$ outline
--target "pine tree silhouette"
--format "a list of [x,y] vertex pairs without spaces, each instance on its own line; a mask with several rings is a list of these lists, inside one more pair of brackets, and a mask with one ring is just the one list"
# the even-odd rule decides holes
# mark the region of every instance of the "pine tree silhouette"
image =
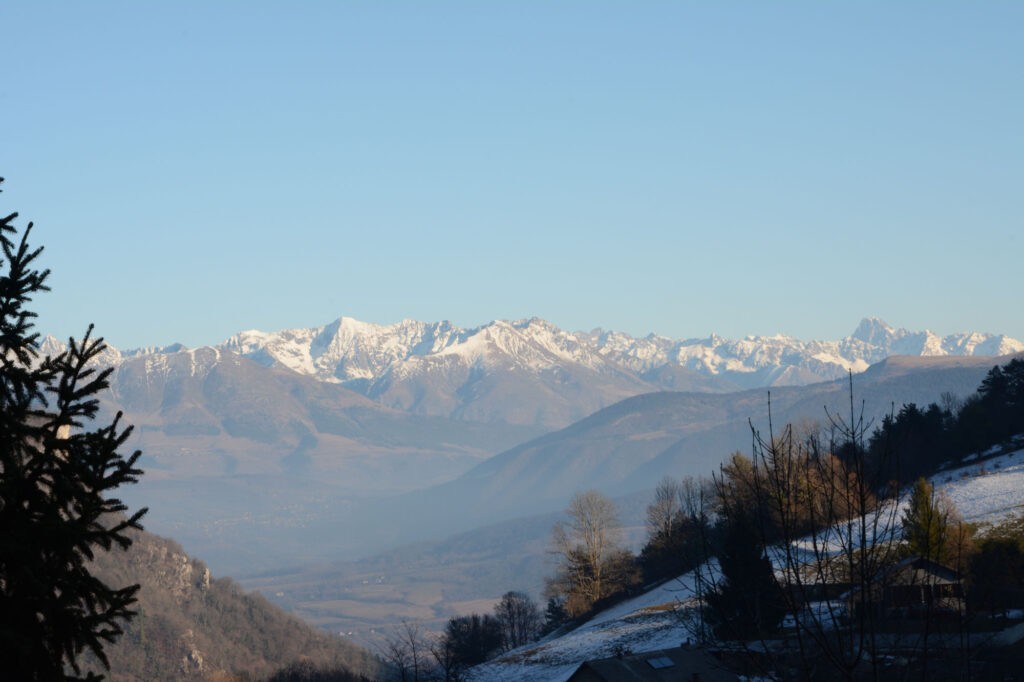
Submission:
[[43,249],[28,246],[32,222],[19,237],[14,224],[17,212],[0,219],[0,244],[4,261],[0,265],[0,680],[100,680],[103,675],[83,670],[82,655],[90,652],[105,667],[109,665],[103,647],[122,634],[120,623],[131,618],[138,585],[111,589],[90,573],[89,562],[96,552],[129,547],[128,529],[139,529],[145,509],[126,517],[127,506],[108,494],[122,484],[133,483],[142,472],[135,467],[140,451],[125,457],[119,453],[132,428],[120,426],[120,413],[108,426],[93,425],[99,406],[98,394],[107,387],[111,369],[97,371],[90,363],[105,349],[102,339],[91,339],[91,326],[80,343],[70,338],[67,350],[53,357],[41,357],[38,334],[32,330],[36,314],[27,308],[35,294],[47,291],[48,270],[37,270],[35,264]]
[[757,523],[748,510],[737,508],[732,510],[726,520],[718,556],[721,577],[715,589],[706,595],[705,616],[719,638],[729,640],[747,640],[775,633],[786,611],[784,595],[775,577],[772,563],[764,553],[763,544],[756,531]]

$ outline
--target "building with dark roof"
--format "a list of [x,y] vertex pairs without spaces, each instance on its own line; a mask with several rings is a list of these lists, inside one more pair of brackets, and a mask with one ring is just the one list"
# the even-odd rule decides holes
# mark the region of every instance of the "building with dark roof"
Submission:
[[583,662],[569,678],[569,682],[630,682],[637,681],[674,682],[734,682],[738,679],[737,675],[726,670],[718,659],[707,650],[690,647],[677,648],[634,654],[630,654]]

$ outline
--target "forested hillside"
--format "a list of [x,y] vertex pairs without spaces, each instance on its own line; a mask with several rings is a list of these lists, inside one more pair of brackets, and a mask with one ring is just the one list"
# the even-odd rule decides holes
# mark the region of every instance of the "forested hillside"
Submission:
[[945,393],[938,402],[932,402],[923,408],[914,403],[904,404],[897,413],[885,418],[870,440],[869,451],[874,458],[882,457],[888,447],[899,453],[891,475],[898,480],[911,480],[918,476],[931,474],[970,453],[980,453],[1024,432],[1024,359],[1014,358],[1004,365],[993,367],[980,384],[976,393],[962,400]]

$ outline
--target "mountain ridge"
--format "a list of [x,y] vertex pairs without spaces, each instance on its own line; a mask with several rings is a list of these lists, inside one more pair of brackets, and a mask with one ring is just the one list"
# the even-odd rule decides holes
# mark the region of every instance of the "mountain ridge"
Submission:
[[[750,447],[751,428],[766,429],[770,416],[776,425],[813,420],[827,431],[829,414],[847,416],[851,388],[845,379],[807,385],[779,387],[769,391],[754,389],[726,394],[655,392],[631,397],[592,414],[560,430],[548,433],[492,456],[451,481],[406,494],[402,503],[409,503],[410,529],[422,520],[442,518],[442,512],[455,519],[459,510],[474,509],[474,521],[493,520],[562,508],[574,490],[597,489],[606,494],[623,495],[654,487],[664,475],[704,475],[732,452]],[[895,356],[852,378],[856,410],[869,426],[880,422],[884,416],[904,403],[924,405],[946,393],[959,397],[969,396],[997,360],[986,357],[924,359]]]
[[[597,328],[588,332],[568,332],[540,318],[492,321],[474,328],[460,328],[448,321],[430,322],[406,320],[390,325],[374,324],[343,316],[325,325],[272,332],[242,331],[210,349],[239,355],[266,367],[279,367],[329,383],[341,385],[384,406],[409,413],[481,422],[498,422],[558,429],[629,396],[664,390],[722,393],[746,389],[813,384],[860,372],[890,356],[945,357],[1001,356],[1024,351],[1023,342],[1001,334],[968,332],[939,336],[932,332],[894,328],[878,318],[864,318],[850,335],[836,341],[803,341],[787,335],[749,336],[735,341],[714,335],[703,338],[673,339],[651,333],[643,338]],[[125,351],[109,348],[102,361],[112,367],[134,358],[146,358],[186,351],[179,343],[169,346]],[[43,343],[44,350],[59,348],[59,342],[49,337]]]
[[[793,352],[827,365],[836,364],[844,371],[859,371],[889,355],[1005,355],[1024,350],[1024,343],[1005,335],[982,332],[961,332],[940,337],[929,330],[915,331],[892,327],[878,317],[863,318],[852,334],[837,341],[805,341],[786,335],[751,335],[735,341],[713,334],[705,338],[674,339],[652,333],[643,337],[598,328],[588,332],[568,332],[540,318],[494,320],[474,328],[460,328],[447,321],[428,323],[408,319],[392,325],[380,325],[343,317],[321,327],[285,330],[278,332],[242,331],[218,345],[246,355],[261,353],[296,371],[315,374],[323,380],[348,381],[380,377],[389,372],[414,373],[414,368],[402,365],[416,358],[452,355],[495,361],[479,354],[480,344],[492,341],[512,357],[523,357],[522,350],[535,350],[530,367],[544,369],[543,356],[602,369],[602,359],[635,372],[647,372],[666,364],[677,364],[711,374],[733,371],[750,372],[769,366],[791,364]],[[315,361],[299,364],[285,352],[284,342],[293,342],[311,337],[307,355]],[[375,346],[381,350],[371,356],[358,352]]]
[[[452,483],[439,491],[446,507],[459,498],[458,510],[481,505],[486,512],[505,515],[518,511],[507,497],[514,489],[539,504],[561,505],[556,493],[584,484],[611,487],[624,493],[654,484],[665,473],[685,473],[697,460],[715,460],[750,442],[746,420],[765,406],[762,384],[800,384],[813,379],[840,345],[803,344],[787,337],[755,337],[734,343],[716,336],[688,345],[686,352],[708,364],[750,366],[743,372],[725,369],[716,376],[682,364],[657,364],[667,357],[657,346],[677,342],[594,331],[602,348],[537,318],[461,330],[447,323],[429,328],[412,321],[390,329],[342,318],[335,325],[277,334],[252,333],[247,344],[187,349],[177,345],[124,352],[110,347],[102,358],[113,369],[110,391],[103,397],[103,410],[124,410],[125,422],[136,426],[129,446],[142,450],[143,484],[127,495],[152,508],[151,522],[160,532],[176,536],[217,566],[258,570],[283,560],[315,560],[323,555],[371,550],[418,527],[433,517],[414,503],[394,531],[369,533],[356,522],[357,508],[391,518],[397,513],[370,500],[423,492],[424,498],[438,499],[425,491]],[[898,342],[928,353],[976,352],[1019,344],[1005,337],[971,333],[952,337],[943,345],[928,334],[900,331],[872,319],[860,326],[857,335],[874,341],[872,353],[881,356]],[[944,392],[962,396],[972,391],[995,358],[947,355],[888,360],[874,372],[913,373],[914,367],[970,365],[971,381],[928,379],[918,393],[895,392],[889,399],[936,400]],[[609,424],[584,438],[563,440],[588,425],[580,421],[627,398],[662,403],[665,421],[632,432],[629,424]],[[360,348],[350,357],[354,381],[326,381],[273,358],[293,360],[314,348],[328,370],[344,348]],[[529,444],[522,459],[486,484],[454,481],[491,457]],[[310,529],[346,525],[329,550],[313,540]],[[582,423],[548,450],[542,435]],[[273,556],[259,556],[271,537],[282,546]],[[846,343],[865,356],[866,340],[852,337]],[[743,383],[759,383],[748,396],[725,396],[743,389]],[[43,353],[60,350],[56,339],[44,339]],[[519,477],[516,469],[535,468],[549,473]],[[413,353],[418,359],[403,369],[396,359]],[[633,368],[603,355],[632,356]],[[821,401],[803,411],[821,417]],[[670,389],[689,398],[657,397]],[[508,453],[475,473],[499,466]],[[464,523],[466,514],[440,520]],[[483,489],[494,491],[487,501],[477,495]],[[787,387],[773,388],[780,402]]]

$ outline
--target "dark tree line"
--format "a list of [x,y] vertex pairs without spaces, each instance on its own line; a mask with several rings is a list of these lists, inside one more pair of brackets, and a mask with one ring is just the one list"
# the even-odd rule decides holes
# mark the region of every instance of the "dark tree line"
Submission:
[[371,682],[370,678],[352,672],[343,668],[333,669],[327,669],[319,668],[308,661],[294,663],[283,668],[267,678],[266,682]]
[[907,481],[932,474],[947,462],[955,462],[965,455],[984,451],[1024,432],[1024,359],[1014,359],[1002,366],[995,366],[988,373],[975,394],[962,401],[948,395],[944,396],[940,404],[934,402],[922,409],[913,403],[902,406],[896,414],[885,417],[868,442],[869,457],[882,458],[885,450],[896,451],[899,456],[890,460],[889,477],[894,480]]
[[446,682],[456,682],[463,679],[467,670],[500,654],[536,640],[541,634],[544,623],[538,606],[526,593],[511,591],[504,594],[496,606],[493,614],[474,614],[449,618],[443,633],[435,637],[425,633],[415,624],[406,622],[386,640],[380,654],[391,665],[394,678],[403,682],[424,682],[438,680]]
[[995,527],[980,540],[973,555],[969,559],[969,571],[970,581],[969,592],[970,602],[974,608],[998,614],[1012,608],[1024,608],[1024,515],[1018,515]]
[[703,546],[708,534],[708,519],[704,512],[711,494],[706,484],[691,478],[678,481],[666,476],[656,488],[654,499],[647,509],[648,540],[637,559],[645,583],[649,584],[665,579],[675,577],[692,569],[706,558]]

